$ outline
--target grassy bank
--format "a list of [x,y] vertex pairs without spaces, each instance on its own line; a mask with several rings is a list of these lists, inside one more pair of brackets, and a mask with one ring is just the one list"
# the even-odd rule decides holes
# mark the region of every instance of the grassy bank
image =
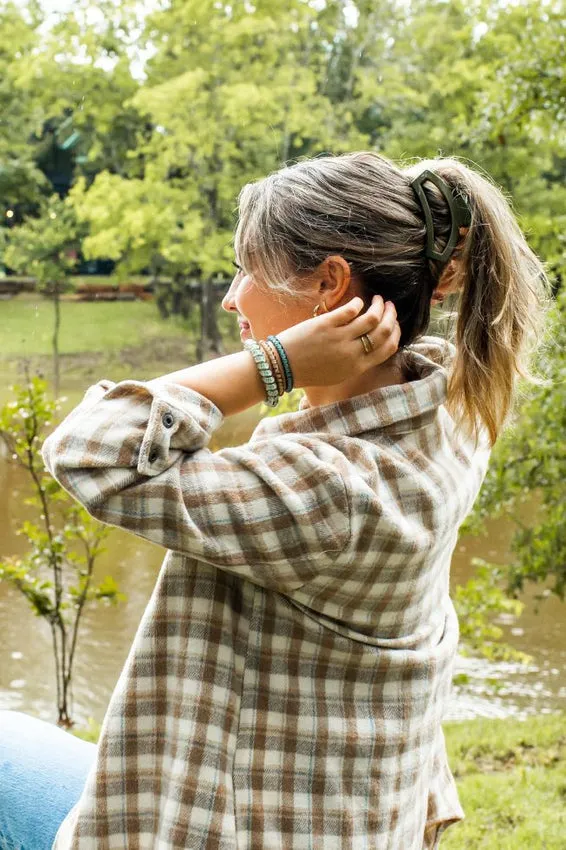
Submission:
[[[189,322],[183,325],[175,319],[162,320],[154,301],[133,301],[129,302],[62,302],[59,344],[62,394],[68,397],[68,407],[78,403],[88,385],[103,377],[118,381],[131,377],[143,380],[195,363],[196,345],[199,333],[199,310],[195,309]],[[47,300],[28,293],[0,303],[0,313],[3,331],[0,337],[0,404],[7,400],[9,384],[21,381],[24,358],[30,361],[32,372],[41,373],[51,382],[52,377],[51,350],[53,327],[53,304]],[[220,310],[218,318],[227,353],[242,348],[235,318]]]
[[562,850],[566,845],[566,714],[530,718],[524,722],[514,719],[496,720],[479,718],[472,721],[447,723],[444,727],[450,766],[457,782],[460,797],[466,816],[465,820],[448,828],[441,842],[441,850]]
[[[93,352],[116,351],[126,346],[137,345],[155,338],[177,338],[187,333],[172,321],[163,321],[160,317],[155,303],[148,301],[116,302],[61,302],[60,354],[75,354],[81,352]],[[30,354],[51,355],[54,314],[53,306],[50,301],[28,294],[0,303],[3,331],[0,340],[0,356],[11,358]]]
[[[441,840],[441,850],[563,850],[566,845],[566,714],[534,717],[521,721],[512,719],[497,720],[480,718],[469,721],[444,723],[444,729],[450,766],[457,783],[460,799],[466,815],[465,821],[449,826]],[[94,723],[89,728],[75,733],[87,740],[96,741],[99,731]]]

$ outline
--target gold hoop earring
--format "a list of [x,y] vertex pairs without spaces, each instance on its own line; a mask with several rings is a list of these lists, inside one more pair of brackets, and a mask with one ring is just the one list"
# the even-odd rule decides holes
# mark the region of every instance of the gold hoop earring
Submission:
[[[319,310],[321,306],[319,303],[318,305],[316,305],[313,311],[313,316],[315,316],[319,315]],[[325,302],[323,298],[322,305],[324,306],[323,313],[329,312]]]

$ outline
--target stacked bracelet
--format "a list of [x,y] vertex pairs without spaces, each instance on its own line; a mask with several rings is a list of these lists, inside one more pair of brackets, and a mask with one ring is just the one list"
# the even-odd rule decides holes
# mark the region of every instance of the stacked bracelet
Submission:
[[277,406],[280,397],[286,392],[290,392],[293,388],[293,377],[288,358],[282,344],[276,336],[270,335],[267,340],[258,341],[251,339],[244,341],[244,349],[249,351],[252,355],[266,389],[266,403],[272,407]]
[[258,342],[252,339],[249,339],[244,342],[244,349],[249,350],[253,357],[266,389],[266,402],[269,406],[274,407],[278,405],[279,397],[276,381],[263,349]]
[[285,386],[286,384],[277,351],[272,342],[263,340],[259,340],[259,342],[271,364],[272,370],[276,380],[278,393],[279,397],[283,396],[285,392]]
[[293,388],[293,377],[289,361],[283,346],[277,336],[269,335],[266,339],[272,342],[276,348],[282,362],[286,380],[285,392],[291,392]]

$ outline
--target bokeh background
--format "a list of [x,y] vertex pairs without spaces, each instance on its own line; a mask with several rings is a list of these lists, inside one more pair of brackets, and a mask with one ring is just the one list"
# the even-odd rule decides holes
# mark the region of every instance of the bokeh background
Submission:
[[[508,197],[531,246],[547,264],[554,304],[536,364],[547,385],[523,384],[514,424],[494,448],[490,470],[474,511],[463,526],[453,560],[451,586],[461,625],[461,645],[446,724],[451,760],[469,818],[446,835],[447,848],[564,848],[566,645],[564,593],[566,571],[565,332],[566,206],[566,12],[563,0],[443,2],[436,0],[271,0],[226,3],[207,0],[69,2],[0,2],[0,548],[0,708],[13,708],[68,725],[94,739],[159,570],[164,551],[119,530],[101,529],[67,500],[42,469],[36,451],[55,421],[76,405],[89,385],[104,377],[146,379],[242,348],[235,319],[222,311],[219,303],[231,280],[238,191],[247,182],[304,157],[369,149],[406,164],[422,156],[455,155],[491,176]],[[260,405],[224,422],[211,448],[244,442],[268,408]],[[430,331],[444,334],[452,303],[434,310]],[[299,401],[295,392],[274,413],[293,409]]]

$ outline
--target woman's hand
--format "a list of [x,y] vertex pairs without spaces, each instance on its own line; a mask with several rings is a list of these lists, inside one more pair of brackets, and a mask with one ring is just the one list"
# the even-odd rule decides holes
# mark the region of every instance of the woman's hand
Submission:
[[[385,306],[381,296],[374,296],[371,305],[365,313],[359,315],[364,305],[362,298],[356,296],[344,305],[321,315],[308,319],[286,329],[277,335],[287,353],[293,374],[295,386],[328,386],[338,384],[350,378],[359,376],[370,369],[382,364],[396,353],[401,333],[394,305],[389,301]],[[366,333],[375,349],[366,355],[360,338]]]

